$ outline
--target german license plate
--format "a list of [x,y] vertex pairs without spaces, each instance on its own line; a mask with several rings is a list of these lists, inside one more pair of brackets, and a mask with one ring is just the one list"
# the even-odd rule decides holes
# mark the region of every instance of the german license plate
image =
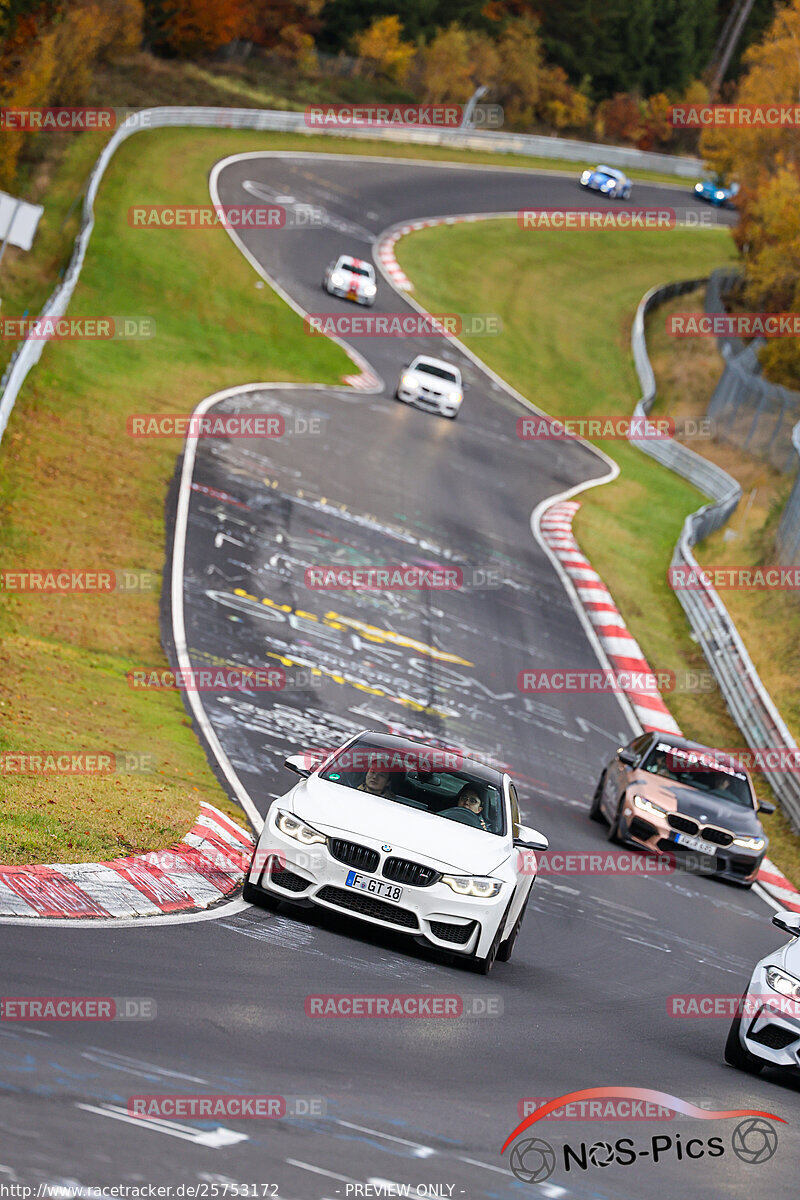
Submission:
[[714,856],[717,852],[717,847],[712,843],[707,842],[699,838],[681,833],[673,833],[673,840],[678,844],[699,853]]
[[346,877],[346,886],[367,892],[386,900],[397,902],[402,898],[403,888],[375,878],[363,875],[351,870]]

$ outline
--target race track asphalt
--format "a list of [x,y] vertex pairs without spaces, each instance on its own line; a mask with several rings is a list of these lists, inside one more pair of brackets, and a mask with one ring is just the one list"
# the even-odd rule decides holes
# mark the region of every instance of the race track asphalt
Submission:
[[[740,994],[755,960],[782,940],[761,897],[678,871],[670,874],[543,876],[537,881],[513,959],[483,979],[401,938],[316,911],[223,910],[218,920],[135,929],[0,928],[4,996],[82,995],[153,998],[158,1014],[145,1022],[0,1024],[0,1185],[200,1185],[210,1196],[244,1183],[287,1200],[370,1195],[357,1187],[408,1184],[422,1194],[471,1198],[538,1196],[648,1200],[665,1192],[705,1198],[796,1195],[798,1088],[773,1076],[749,1077],[723,1064],[727,1020],[668,1017],[667,996],[689,993]],[[519,782],[524,819],[547,835],[554,851],[605,851],[604,828],[587,820],[588,802],[601,767],[631,728],[613,695],[530,697],[518,692],[517,672],[529,667],[592,667],[597,659],[549,561],[530,533],[530,512],[545,498],[605,472],[603,461],[581,443],[525,443],[515,436],[520,405],[452,345],[443,351],[464,370],[467,398],[455,423],[402,405],[391,398],[398,371],[417,351],[437,352],[430,340],[351,339],[386,385],[383,392],[281,387],[229,396],[214,409],[316,419],[319,432],[271,440],[203,440],[194,467],[186,550],[186,631],[192,663],[283,663],[288,685],[279,693],[208,696],[205,706],[221,745],[260,812],[292,782],[281,761],[289,750],[329,746],[362,726],[437,736],[507,763]],[[596,204],[569,178],[523,171],[275,155],[232,161],[218,174],[219,198],[230,206],[256,198],[325,209],[325,225],[242,235],[249,252],[298,305],[309,311],[352,311],[320,290],[321,270],[341,251],[369,254],[374,235],[398,222],[448,214]],[[785,1118],[774,1158],[744,1164],[729,1147],[735,1120],[550,1121],[532,1130],[556,1148],[632,1137],[640,1154],[632,1165],[557,1167],[546,1183],[517,1182],[499,1149],[519,1120],[518,1102],[606,1084],[662,1091],[708,1109],[764,1109]],[[383,594],[316,592],[303,585],[307,566],[400,561],[457,565],[470,585],[454,591]],[[321,993],[453,994],[490,1000],[497,1016],[444,1019],[312,1019],[304,999]],[[172,1127],[126,1118],[130,1096],[165,1093],[286,1095],[290,1111],[282,1120],[179,1121]],[[726,1140],[721,1157],[677,1158],[678,1137]],[[636,205],[683,205],[683,193],[642,183],[635,192]],[[374,312],[407,312],[407,302],[381,279]],[[656,1163],[650,1150],[652,1135],[672,1136],[673,1145]]]

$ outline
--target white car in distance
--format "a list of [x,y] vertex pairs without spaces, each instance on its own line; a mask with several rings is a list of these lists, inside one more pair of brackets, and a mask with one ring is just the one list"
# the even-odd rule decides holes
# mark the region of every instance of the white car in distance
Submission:
[[419,354],[401,373],[395,394],[397,400],[439,413],[451,419],[456,419],[463,400],[463,384],[459,368],[443,360]]
[[329,294],[342,297],[366,306],[374,305],[377,293],[374,267],[369,262],[347,255],[342,255],[327,267],[323,279],[323,287]]

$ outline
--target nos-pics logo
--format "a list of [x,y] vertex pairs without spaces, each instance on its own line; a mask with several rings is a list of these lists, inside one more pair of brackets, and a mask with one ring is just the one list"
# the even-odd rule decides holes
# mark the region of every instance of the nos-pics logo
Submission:
[[[567,1174],[612,1166],[630,1166],[637,1162],[656,1165],[671,1162],[696,1163],[703,1158],[715,1159],[731,1153],[745,1165],[758,1165],[768,1161],[776,1152],[778,1141],[777,1131],[769,1121],[786,1122],[775,1114],[758,1110],[707,1110],[664,1092],[646,1088],[612,1086],[586,1089],[565,1094],[541,1105],[514,1129],[502,1147],[503,1155],[511,1145],[509,1165],[515,1177],[523,1183],[538,1184],[550,1178],[559,1167]],[[659,1105],[664,1109],[703,1121],[739,1119],[728,1141],[724,1135],[686,1137],[686,1131],[654,1134],[647,1138],[620,1137],[614,1140],[567,1142],[557,1148],[540,1136],[522,1136],[537,1122],[568,1105],[598,1099],[621,1099]]]

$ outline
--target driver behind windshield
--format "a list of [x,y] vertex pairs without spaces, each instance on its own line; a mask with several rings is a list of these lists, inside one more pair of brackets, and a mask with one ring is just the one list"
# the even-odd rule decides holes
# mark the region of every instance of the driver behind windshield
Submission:
[[380,797],[394,800],[396,798],[390,784],[390,772],[373,764],[367,769],[363,783],[359,785],[357,789]]
[[481,828],[487,832],[489,828],[482,814],[483,806],[483,802],[481,797],[473,785],[466,783],[459,793],[457,801],[457,806],[465,809],[477,817]]

